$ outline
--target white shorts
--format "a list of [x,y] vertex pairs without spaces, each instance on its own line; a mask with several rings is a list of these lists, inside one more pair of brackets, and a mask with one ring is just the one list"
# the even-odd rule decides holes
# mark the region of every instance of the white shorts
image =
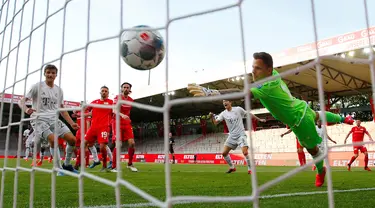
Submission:
[[52,134],[56,133],[57,136],[62,138],[65,134],[71,132],[69,128],[65,125],[65,123],[58,119],[57,122],[57,128],[55,132],[55,120],[53,119],[35,119],[37,120],[32,120],[30,123],[36,134],[38,136],[42,139],[42,144],[44,140],[47,141],[48,141],[48,136]]
[[49,148],[49,142],[47,140],[43,139],[41,143],[41,147],[44,148]]
[[247,146],[247,147],[249,146],[247,140],[247,135],[245,134],[243,135],[238,136],[240,137],[234,137],[230,135],[228,137],[224,145],[229,147],[233,150],[234,150],[239,146],[241,148]]

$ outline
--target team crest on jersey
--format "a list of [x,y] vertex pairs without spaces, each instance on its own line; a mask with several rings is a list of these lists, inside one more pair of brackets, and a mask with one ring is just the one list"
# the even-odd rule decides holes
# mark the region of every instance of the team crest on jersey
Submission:
[[257,84],[257,89],[261,89],[259,88],[263,87],[263,84],[259,84],[258,86]]

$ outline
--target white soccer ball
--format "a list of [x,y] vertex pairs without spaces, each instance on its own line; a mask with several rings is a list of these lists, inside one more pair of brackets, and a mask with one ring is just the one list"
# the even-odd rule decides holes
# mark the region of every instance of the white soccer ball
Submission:
[[140,70],[149,70],[154,68],[160,64],[164,58],[165,54],[165,50],[164,41],[162,37],[158,31],[154,30],[150,30],[151,27],[144,25],[140,25],[132,28],[141,28],[145,30],[133,31],[125,31],[121,36],[121,54],[122,58],[126,64],[135,69]]

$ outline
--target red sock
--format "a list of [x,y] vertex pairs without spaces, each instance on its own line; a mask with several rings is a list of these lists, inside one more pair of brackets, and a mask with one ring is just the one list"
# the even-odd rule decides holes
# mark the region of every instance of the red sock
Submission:
[[303,165],[307,164],[306,163],[306,159],[305,152],[303,151],[299,154],[301,154]]
[[301,166],[302,166],[306,163],[303,162],[306,160],[305,155],[305,153],[303,152],[298,152],[298,158]]
[[365,155],[364,161],[365,163],[365,167],[368,167],[368,155]]
[[134,154],[135,150],[135,148],[128,148],[128,152],[129,156],[128,166],[131,166],[132,164]]
[[76,167],[80,166],[81,162],[81,160],[80,149],[79,149],[75,152],[76,156],[76,163],[75,165]]
[[304,151],[303,154],[303,163],[306,164],[306,157]]
[[112,152],[113,155],[112,166],[113,169],[116,169],[117,165],[117,158],[116,153],[117,151],[116,146],[113,150],[113,154]]
[[78,158],[79,152],[79,147],[75,147],[77,148],[73,148],[75,149],[73,150],[75,155],[76,155],[77,159]]
[[88,150],[86,150],[85,153],[85,164],[86,166],[89,165],[89,158],[90,154]]
[[36,157],[38,159],[40,159],[40,152],[37,152]]
[[64,156],[66,156],[66,145],[63,145],[63,148]]
[[351,165],[355,160],[356,158],[357,157],[353,156],[350,161],[348,165]]
[[102,148],[101,151],[103,164],[103,168],[107,168],[107,152],[106,148]]

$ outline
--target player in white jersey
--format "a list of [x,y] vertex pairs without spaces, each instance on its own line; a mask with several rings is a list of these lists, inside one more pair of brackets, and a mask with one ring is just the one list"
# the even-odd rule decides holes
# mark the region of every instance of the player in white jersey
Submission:
[[[41,166],[43,163],[44,158],[46,151],[50,148],[48,140],[37,138],[36,139],[35,134],[32,142],[33,145],[36,145],[36,151],[38,152],[40,149],[40,159],[36,164],[37,166]],[[32,166],[35,164],[33,163],[30,165]],[[37,157],[39,157],[38,155],[37,153]]]
[[[323,131],[322,125],[320,120],[319,119],[316,123],[316,130],[318,134],[322,139],[322,143],[319,145],[321,149],[324,149],[325,147],[325,143],[326,141],[324,137],[325,137]],[[327,133],[327,139],[334,143],[335,144],[337,144],[336,141],[332,140],[330,136]],[[313,164],[312,170],[314,171],[316,170],[316,166],[314,165]]]
[[23,140],[25,143],[25,156],[24,158],[27,162],[28,158],[28,157],[30,153],[30,149],[31,151],[30,146],[29,148],[27,143],[26,143],[30,133],[30,129],[29,128],[25,130],[24,129],[23,136]]
[[[324,144],[326,140],[324,139],[324,135],[322,125],[320,120],[319,119],[316,123],[316,130],[319,136],[323,139],[323,143],[321,144]],[[329,140],[335,144],[337,144],[336,141],[332,140],[330,136],[327,134],[327,136],[328,140]]]
[[28,139],[26,138],[28,137],[30,133],[30,129],[26,129],[23,133],[24,139]]
[[[227,173],[235,172],[236,169],[230,158],[229,154],[230,150],[235,150],[239,145],[245,158],[247,163],[248,169],[248,174],[252,174],[251,173],[250,159],[248,153],[248,148],[249,146],[247,141],[247,137],[243,123],[243,119],[247,112],[241,107],[232,107],[232,102],[228,100],[223,100],[223,104],[225,108],[225,110],[221,112],[217,117],[211,113],[210,114],[213,123],[216,125],[222,121],[225,120],[229,131],[229,135],[224,145],[224,148],[222,154],[225,160],[230,167]],[[254,115],[250,113],[251,116],[257,120],[262,122],[266,122],[266,119],[261,119]]]
[[[25,112],[35,119],[30,122],[38,138],[44,139],[49,141],[51,154],[54,154],[55,145],[54,142],[54,132],[60,137],[64,139],[67,143],[65,160],[62,166],[60,162],[60,152],[57,150],[57,157],[55,160],[59,168],[74,172],[77,172],[70,163],[72,157],[73,149],[75,145],[76,139],[68,127],[57,117],[56,113],[59,108],[63,108],[64,106],[63,92],[61,88],[54,84],[55,79],[57,76],[57,67],[53,65],[46,65],[44,71],[45,81],[39,82],[33,85],[25,97],[20,100],[19,105]],[[78,129],[79,127],[72,119],[66,110],[59,113],[70,125],[74,129]],[[32,100],[32,108],[28,108],[25,104],[27,100]],[[57,121],[57,129],[55,129],[55,124]],[[60,171],[57,175],[63,175]],[[34,109],[39,109],[39,112],[38,112]]]
[[35,131],[32,131],[30,134],[30,129],[25,135],[25,131],[24,134],[25,137],[27,134],[27,139],[25,141],[25,145],[26,149],[25,151],[25,155],[24,159],[27,161],[30,154],[30,153],[32,154],[33,150],[32,152],[33,143],[35,136]]

